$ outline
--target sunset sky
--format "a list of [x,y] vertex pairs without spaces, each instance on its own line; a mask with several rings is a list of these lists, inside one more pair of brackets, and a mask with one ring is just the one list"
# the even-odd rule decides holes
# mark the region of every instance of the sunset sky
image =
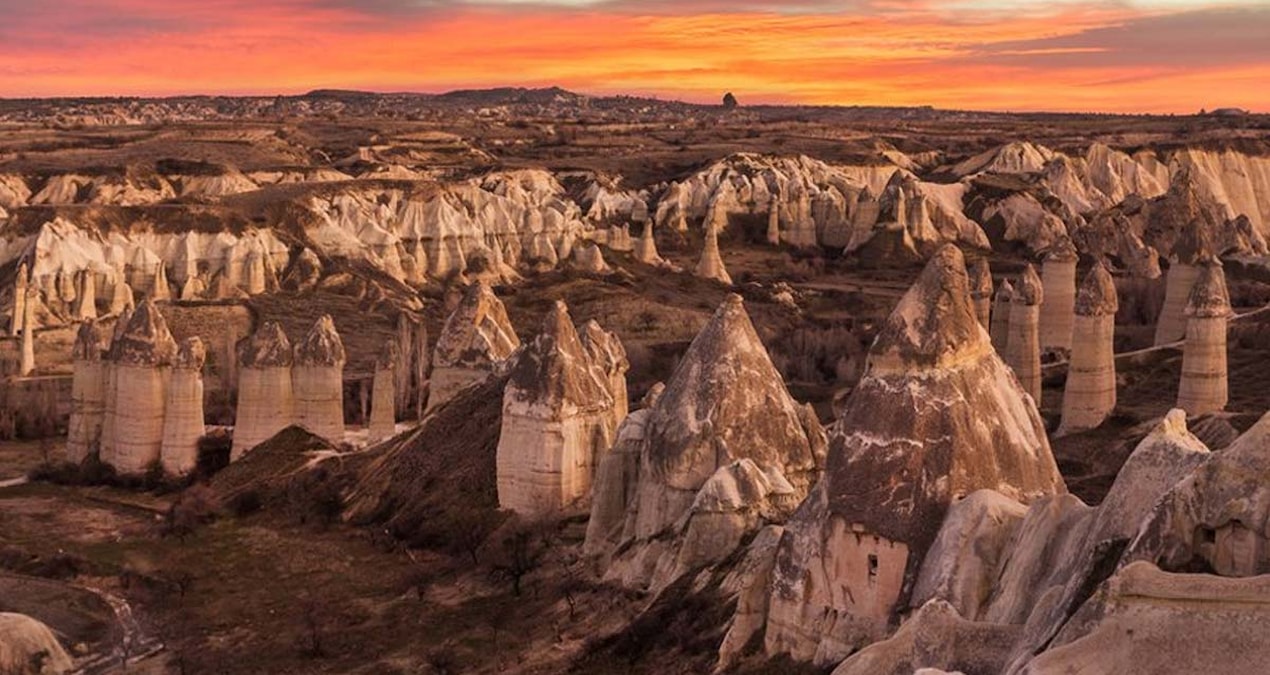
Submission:
[[705,0],[0,0],[0,97],[83,95],[288,94],[323,88],[429,92],[492,86],[560,86],[587,94],[627,93],[714,103],[729,89],[743,102],[884,105],[931,105],[947,108],[1013,110],[1192,112],[1202,107],[1241,107],[1270,112],[1270,0],[1231,2],[1191,0]]

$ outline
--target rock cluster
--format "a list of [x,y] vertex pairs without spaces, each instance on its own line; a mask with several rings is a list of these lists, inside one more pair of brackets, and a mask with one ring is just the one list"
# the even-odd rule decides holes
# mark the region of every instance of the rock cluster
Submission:
[[689,570],[721,561],[732,553],[742,540],[765,523],[784,520],[817,479],[824,460],[825,434],[809,408],[797,404],[790,396],[751,323],[739,296],[731,295],[693,341],[664,389],[652,393],[648,406],[629,415],[619,430],[614,448],[604,456],[596,484],[585,548],[606,566],[606,576],[628,586],[659,590]]
[[830,664],[883,635],[896,613],[905,612],[920,567],[951,503],[979,489],[992,488],[1024,502],[1066,492],[1036,408],[993,350],[970,304],[970,283],[960,251],[950,246],[940,249],[888,319],[870,351],[866,373],[845,404],[830,442],[827,474],[785,527],[774,567],[765,643],[769,653],[788,653],[798,659]]
[[486,283],[476,283],[468,288],[458,306],[446,320],[434,350],[432,379],[428,405],[429,411],[449,400],[458,390],[483,379],[519,347],[520,342],[508,318],[505,307]]
[[577,332],[564,303],[558,300],[546,317],[540,332],[517,356],[504,392],[501,432],[497,452],[497,482],[499,506],[525,516],[538,517],[557,512],[589,495],[597,467],[612,445],[626,400],[625,355],[618,340],[593,323],[588,326],[585,341]]

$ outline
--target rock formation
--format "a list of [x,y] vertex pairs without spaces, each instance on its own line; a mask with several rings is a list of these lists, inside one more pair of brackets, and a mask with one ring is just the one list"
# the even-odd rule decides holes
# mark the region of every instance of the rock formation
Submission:
[[102,461],[110,464],[121,473],[141,473],[160,460],[163,443],[167,392],[173,362],[177,352],[177,345],[156,305],[148,299],[139,304],[111,349],[114,406],[113,445],[110,454],[102,456]]
[[987,487],[1024,502],[1066,491],[1036,408],[991,347],[969,301],[970,284],[961,253],[954,246],[941,247],[885,323],[870,352],[866,373],[844,406],[831,441],[827,473],[787,525],[776,557],[765,645],[769,654],[787,652],[797,659],[830,664],[883,635],[897,612],[905,612],[916,575],[952,501]]
[[204,413],[204,389],[202,371],[206,358],[206,350],[200,338],[191,336],[179,344],[168,386],[160,457],[164,472],[173,475],[185,475],[194,470],[198,463],[199,441],[206,432]]
[[105,410],[100,441],[100,457],[104,459],[112,455],[114,451],[114,431],[116,416],[115,375],[116,371],[113,356],[115,343],[119,340],[131,317],[131,311],[126,309],[115,320],[112,335],[103,358],[103,393],[105,400]]
[[1177,406],[1194,416],[1222,410],[1226,405],[1228,398],[1227,347],[1227,323],[1232,314],[1222,264],[1215,260],[1210,260],[1201,266],[1186,306],[1187,328]]
[[100,441],[105,411],[105,370],[102,358],[102,335],[95,322],[90,319],[80,324],[72,351],[73,370],[72,383],[72,409],[70,417],[66,447],[66,460],[79,465],[90,453],[97,451]]
[[604,330],[596,320],[589,320],[581,333],[581,341],[591,360],[592,368],[597,370],[599,378],[604,381],[613,400],[610,416],[612,419],[611,430],[615,430],[627,416],[629,412],[629,402],[627,390],[626,374],[630,367],[625,348],[617,334]]
[[595,366],[575,328],[564,303],[558,300],[543,322],[542,330],[517,358],[504,392],[502,422],[496,464],[499,506],[532,518],[554,513],[589,494],[596,467],[611,445],[617,427],[610,412],[615,404],[605,372]]
[[0,673],[19,675],[61,675],[75,671],[75,663],[58,641],[53,631],[44,623],[23,614],[0,612]]
[[1040,310],[1039,325],[1040,349],[1054,349],[1071,350],[1075,300],[1077,288],[1076,274],[1079,257],[1070,239],[1063,238],[1047,254],[1042,265],[1043,302]]
[[10,335],[18,336],[23,327],[26,314],[26,305],[27,291],[29,284],[29,271],[26,263],[22,262],[18,267],[15,277],[14,288],[12,296],[12,305],[10,315]]
[[1186,309],[1193,288],[1199,275],[1201,263],[1213,256],[1209,235],[1202,224],[1193,222],[1185,226],[1173,251],[1173,260],[1167,272],[1165,298],[1157,320],[1154,344],[1158,346],[1179,341],[1185,337],[1188,323]]
[[1015,291],[1009,280],[1003,280],[998,286],[992,310],[990,326],[990,334],[992,345],[1003,359],[1008,356],[1009,329],[1011,309]]
[[36,369],[35,346],[35,332],[37,325],[35,316],[37,307],[39,303],[39,289],[32,286],[25,289],[24,294],[25,298],[22,304],[22,336],[19,375],[24,377],[32,375]]
[[731,294],[693,341],[665,388],[650,409],[633,412],[622,426],[616,447],[603,458],[586,548],[602,558],[614,555],[606,575],[632,587],[660,589],[692,567],[726,559],[743,533],[756,531],[761,517],[782,521],[817,479],[824,455],[824,434],[812,411],[792,400],[752,325],[740,297]]
[[292,374],[293,352],[290,342],[281,327],[276,322],[265,322],[256,332],[238,345],[236,354],[238,365],[238,394],[231,460],[235,460],[251,449],[293,423],[294,419],[294,400]]
[[77,284],[78,290],[76,299],[73,307],[72,318],[80,321],[97,318],[95,274],[90,270],[82,270],[77,276]]
[[718,228],[713,222],[707,224],[702,254],[695,269],[695,275],[701,278],[717,281],[726,285],[731,285],[732,281],[725,268],[721,257],[718,242]]
[[1033,267],[1030,263],[1021,275],[1015,288],[1011,303],[1008,340],[1006,348],[1006,361],[1014,372],[1025,392],[1031,395],[1037,407],[1041,404],[1041,385],[1039,319],[1044,296],[1042,284]]
[[390,338],[385,343],[376,360],[372,391],[371,413],[369,423],[369,436],[372,442],[389,438],[395,435],[396,421],[396,404],[395,375],[401,356],[401,351],[396,339]]
[[1102,263],[1097,263],[1084,280],[1076,299],[1072,349],[1064,393],[1059,434],[1091,429],[1101,425],[1116,405],[1116,368],[1114,354],[1115,316],[1118,309],[1118,299],[1114,281]]
[[991,318],[994,284],[987,257],[981,257],[975,264],[971,271],[971,297],[975,313],[979,321],[985,330],[991,330]]
[[344,439],[343,369],[347,359],[343,343],[330,315],[322,315],[303,338],[296,343],[293,350],[292,387],[295,404],[295,423],[321,437],[338,444]]
[[497,366],[507,359],[520,344],[502,303],[485,283],[478,283],[469,287],[458,307],[447,319],[435,347],[428,410],[432,409],[449,400],[456,391],[483,379]]
[[640,238],[635,242],[633,251],[636,260],[647,265],[662,265],[664,261],[659,254],[656,245],[653,229],[653,224],[651,220],[644,223],[642,234]]
[[118,275],[114,280],[109,308],[109,313],[117,315],[127,310],[135,309],[135,302],[132,289],[124,279],[122,275]]
[[574,264],[579,271],[592,274],[605,274],[612,271],[605,260],[599,246],[593,243],[575,246],[573,250]]

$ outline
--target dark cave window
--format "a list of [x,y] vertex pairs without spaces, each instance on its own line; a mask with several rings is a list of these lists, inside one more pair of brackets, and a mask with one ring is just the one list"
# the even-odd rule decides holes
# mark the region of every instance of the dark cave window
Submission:
[[869,554],[867,558],[868,570],[868,576],[871,581],[876,578],[878,570],[878,557],[874,554]]

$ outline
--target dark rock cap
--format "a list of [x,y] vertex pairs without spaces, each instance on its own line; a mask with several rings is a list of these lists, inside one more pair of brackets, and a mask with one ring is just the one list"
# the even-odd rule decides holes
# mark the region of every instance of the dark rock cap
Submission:
[[83,360],[96,361],[102,358],[102,335],[99,327],[94,320],[89,319],[82,322],[78,328],[72,351],[72,358],[76,360]]
[[238,344],[237,355],[240,366],[246,368],[284,367],[292,365],[293,356],[290,342],[281,326],[274,321],[266,321],[253,335]]
[[1030,306],[1040,305],[1043,300],[1043,288],[1041,280],[1033,265],[1029,263],[1019,277],[1018,284],[1012,297],[1013,302]]
[[1224,269],[1218,260],[1209,260],[1200,266],[1199,273],[1185,309],[1187,317],[1210,318],[1217,318],[1230,316],[1232,312],[1226,283]]
[[122,364],[144,366],[164,366],[171,365],[176,356],[177,346],[162,315],[153,301],[147,298],[133,312],[122,332],[112,344],[111,355],[113,360]]
[[970,284],[972,297],[979,299],[991,297],[993,292],[993,280],[989,264],[986,257],[981,257],[974,265],[971,271],[971,275]]
[[311,329],[294,347],[294,364],[306,366],[342,366],[346,361],[346,352],[341,338],[330,315],[325,314],[318,318]]
[[1114,315],[1118,309],[1118,296],[1114,280],[1105,266],[1100,260],[1086,276],[1078,290],[1075,303],[1075,314],[1082,316],[1105,316]]
[[198,336],[185,339],[179,344],[175,363],[175,368],[194,370],[202,370],[206,360],[206,349],[204,343]]

